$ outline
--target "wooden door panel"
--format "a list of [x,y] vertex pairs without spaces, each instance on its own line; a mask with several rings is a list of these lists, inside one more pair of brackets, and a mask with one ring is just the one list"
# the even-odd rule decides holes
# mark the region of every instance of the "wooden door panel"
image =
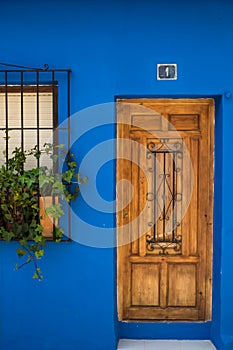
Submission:
[[198,209],[199,211],[199,206],[198,202],[199,198],[199,185],[198,180],[200,176],[198,176],[199,168],[200,156],[199,158],[200,150],[200,146],[199,144],[200,138],[196,137],[190,140],[190,154],[194,176],[193,177],[193,184],[192,199],[190,203],[190,211],[193,215],[190,215],[189,234],[189,254],[192,255],[197,255],[198,253],[198,235],[199,229],[198,225],[199,221],[198,216],[199,214]]
[[167,308],[163,308],[150,307],[150,312],[148,312],[149,307],[130,307],[127,311],[127,318],[130,320],[150,320],[150,321],[154,320],[159,321],[159,320],[186,321],[198,321],[199,319],[199,314],[197,309],[191,308],[171,308],[173,307]]
[[169,263],[168,266],[168,298],[167,307],[175,307],[177,306],[182,307],[196,307],[197,305],[196,301],[197,289],[197,265],[193,264]]
[[132,264],[131,268],[132,274],[132,303],[131,301],[132,306],[159,306],[159,293],[160,271],[160,264],[143,264]]
[[140,129],[151,130],[161,130],[162,122],[162,120],[161,115],[147,114],[136,114],[131,116],[131,129],[134,130]]
[[170,123],[169,126],[169,130],[173,130],[175,129],[178,131],[199,131],[199,115],[197,114],[169,114],[169,118],[168,119]]
[[[212,233],[213,160],[213,131],[214,109],[213,100],[209,99],[137,99],[133,100],[119,100],[118,105],[118,137],[129,140],[127,147],[118,146],[117,180],[127,179],[133,186],[130,202],[125,208],[119,210],[117,217],[118,232],[121,232],[118,250],[118,312],[120,320],[187,320],[194,321],[211,319]],[[118,194],[127,201],[130,192],[126,189]],[[127,152],[127,160],[123,160]]]

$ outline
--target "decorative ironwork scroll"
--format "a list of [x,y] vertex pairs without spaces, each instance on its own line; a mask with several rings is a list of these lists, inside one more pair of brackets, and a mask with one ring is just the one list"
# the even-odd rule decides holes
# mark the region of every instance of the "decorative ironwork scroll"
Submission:
[[148,192],[146,197],[148,204],[148,208],[152,208],[150,203],[153,201],[153,216],[155,224],[150,221],[147,223],[150,228],[150,234],[147,235],[147,252],[160,255],[175,254],[181,254],[182,246],[181,218],[182,202],[182,185],[183,163],[183,144],[182,140],[163,139],[150,142],[146,145],[148,150],[147,157],[149,163],[150,161],[148,171],[153,173],[152,179],[153,179],[152,189]]

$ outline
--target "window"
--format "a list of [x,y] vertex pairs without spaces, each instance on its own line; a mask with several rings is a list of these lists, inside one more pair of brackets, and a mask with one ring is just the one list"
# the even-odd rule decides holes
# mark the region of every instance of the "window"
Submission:
[[[24,150],[29,150],[36,145],[40,148],[47,142],[53,143],[53,133],[58,124],[57,105],[57,86],[45,85],[36,86],[28,85],[18,86],[0,86],[0,127],[1,149],[6,151],[6,157],[9,158],[15,148],[16,147],[20,147]],[[36,166],[36,160],[33,156],[29,162],[28,167]],[[2,151],[0,161],[4,161]]]
[[[47,66],[43,69],[18,69],[0,70],[0,165],[10,158],[15,147],[20,147],[26,151],[32,149],[36,144],[40,150],[45,143],[58,144],[63,142],[69,150],[70,146],[70,137],[69,133],[70,127],[70,70],[64,69],[50,70]],[[27,161],[26,168],[45,165],[49,166],[48,162],[50,161],[48,157],[37,159],[33,156]],[[70,209],[67,207],[66,237],[70,238]],[[58,124],[65,120],[67,120],[60,129]],[[2,154],[5,149],[5,156]],[[0,65],[6,65],[1,63]]]

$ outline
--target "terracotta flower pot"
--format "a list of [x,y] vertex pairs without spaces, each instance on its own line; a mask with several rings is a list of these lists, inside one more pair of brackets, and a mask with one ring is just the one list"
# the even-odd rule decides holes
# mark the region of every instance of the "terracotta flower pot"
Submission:
[[54,225],[58,225],[58,220],[53,219],[51,216],[46,213],[46,209],[54,204],[58,204],[59,200],[58,197],[53,198],[52,196],[46,196],[44,197],[40,197],[40,217],[41,217],[40,221],[43,228],[43,236],[47,238],[53,238],[53,233]]

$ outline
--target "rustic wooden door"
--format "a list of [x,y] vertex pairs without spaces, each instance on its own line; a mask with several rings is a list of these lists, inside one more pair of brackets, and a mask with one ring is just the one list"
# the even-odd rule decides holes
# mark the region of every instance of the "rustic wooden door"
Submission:
[[117,104],[117,180],[118,184],[117,195],[117,224],[118,246],[117,258],[118,272],[118,314],[120,320],[187,320],[194,321],[211,319],[212,289],[212,229],[213,173],[213,155],[214,103],[212,99],[118,99]]

